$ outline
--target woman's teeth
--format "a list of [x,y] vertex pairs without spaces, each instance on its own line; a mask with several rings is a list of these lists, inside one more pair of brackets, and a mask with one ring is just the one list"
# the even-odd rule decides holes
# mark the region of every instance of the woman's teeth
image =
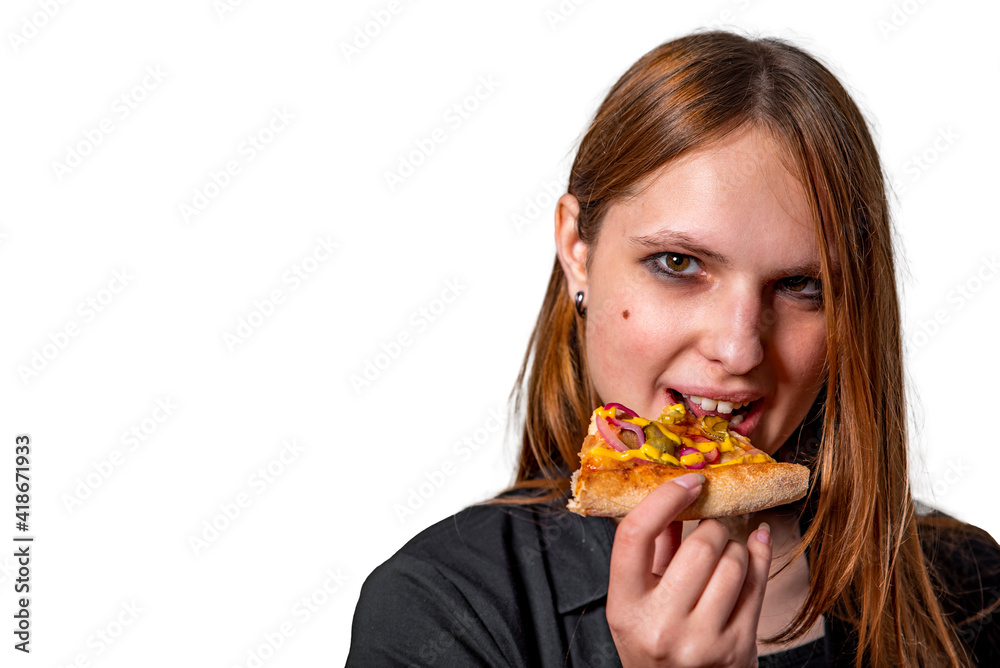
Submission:
[[[701,397],[696,395],[681,395],[693,405],[699,405],[703,410],[710,411],[716,411],[720,414],[730,414],[734,411],[748,405],[751,402],[742,402],[736,403],[725,401],[721,401],[705,397]],[[731,424],[739,424],[742,420],[742,416],[736,416],[741,419],[737,423],[735,417]]]

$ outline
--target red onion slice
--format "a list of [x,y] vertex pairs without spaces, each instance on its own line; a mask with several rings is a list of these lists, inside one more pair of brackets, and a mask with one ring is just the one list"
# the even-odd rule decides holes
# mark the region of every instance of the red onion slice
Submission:
[[[695,448],[689,447],[685,447],[678,451],[677,456],[678,459],[686,455],[693,454],[704,454]],[[701,469],[707,465],[704,459],[702,461],[696,464],[685,464],[684,467],[690,469]]]
[[622,441],[613,432],[607,421],[599,414],[596,418],[596,424],[598,432],[607,444],[617,451],[625,453],[628,449]]
[[607,420],[609,424],[620,429],[626,429],[636,434],[638,441],[638,446],[640,449],[645,442],[645,435],[643,430],[638,425],[615,418],[608,418]]
[[605,410],[615,409],[624,413],[626,417],[633,418],[639,417],[637,413],[628,408],[621,404],[612,402],[604,405]]

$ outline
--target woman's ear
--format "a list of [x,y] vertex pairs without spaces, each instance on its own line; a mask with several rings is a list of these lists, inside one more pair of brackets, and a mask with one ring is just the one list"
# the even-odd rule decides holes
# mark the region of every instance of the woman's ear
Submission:
[[558,258],[567,280],[569,295],[571,299],[580,291],[586,292],[587,283],[586,262],[588,247],[580,238],[577,225],[580,209],[578,201],[574,195],[568,193],[561,196],[557,203],[555,213],[555,239]]

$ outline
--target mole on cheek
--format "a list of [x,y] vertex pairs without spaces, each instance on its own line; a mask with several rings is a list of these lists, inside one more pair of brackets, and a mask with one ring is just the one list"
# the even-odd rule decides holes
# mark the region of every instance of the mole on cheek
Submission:
[[624,310],[622,313],[623,320],[624,319],[628,319],[630,315],[630,313],[628,310]]

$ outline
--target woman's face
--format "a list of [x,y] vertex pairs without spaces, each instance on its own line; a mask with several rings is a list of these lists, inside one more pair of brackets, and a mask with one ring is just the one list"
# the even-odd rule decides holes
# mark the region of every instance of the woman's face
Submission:
[[800,183],[783,167],[781,149],[768,135],[752,129],[709,148],[692,153],[665,166],[639,195],[610,207],[595,245],[587,247],[575,233],[577,203],[570,194],[561,198],[556,217],[557,245],[573,296],[579,289],[585,292],[587,358],[593,382],[603,402],[619,402],[650,418],[659,415],[662,406],[681,400],[697,415],[713,413],[729,419],[731,428],[752,438],[754,445],[772,455],[799,426],[817,396],[824,376],[825,334],[819,251],[806,194]]

